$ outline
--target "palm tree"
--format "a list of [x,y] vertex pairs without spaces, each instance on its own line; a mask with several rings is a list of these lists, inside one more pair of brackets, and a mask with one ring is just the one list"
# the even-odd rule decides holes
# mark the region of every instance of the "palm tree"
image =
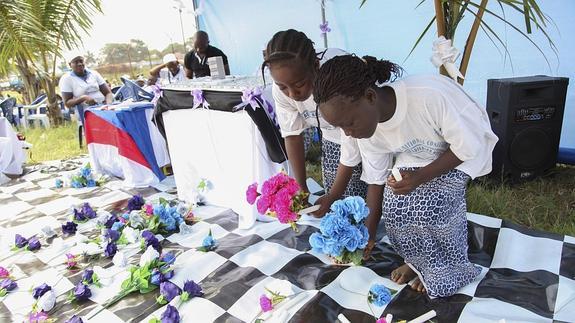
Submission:
[[[547,39],[552,49],[556,51],[555,45],[545,30],[551,19],[543,13],[536,0],[496,0],[503,14],[499,14],[487,8],[488,0],[475,1],[467,0],[433,0],[435,12],[435,16],[430,21],[417,40],[410,53],[410,55],[428,31],[435,21],[437,28],[437,35],[452,40],[455,38],[457,29],[465,14],[471,14],[474,18],[472,26],[467,38],[459,69],[459,70],[464,77],[467,71],[472,51],[479,28],[483,30],[495,45],[499,44],[504,48],[506,55],[509,55],[506,44],[495,30],[491,26],[487,24],[483,18],[485,14],[489,15],[502,22],[529,40],[543,55],[547,61],[547,59],[539,46],[527,35],[532,33],[532,27],[534,26],[542,32]],[[524,17],[525,25],[525,32],[506,19],[505,12],[506,9],[516,11]],[[447,75],[446,70],[442,67],[440,71],[442,74]],[[417,7],[418,7],[429,0],[421,0]],[[368,1],[366,0],[361,0],[360,8]],[[463,79],[459,78],[460,84],[463,84]]]
[[30,97],[34,97],[37,92],[34,91],[38,85],[47,93],[48,103],[48,113],[51,123],[57,125],[61,123],[62,118],[56,94],[57,77],[56,73],[58,59],[62,57],[62,51],[77,48],[82,42],[82,37],[92,26],[92,16],[97,13],[101,13],[101,0],[0,0],[0,71],[6,70],[10,64],[15,64],[22,75]]

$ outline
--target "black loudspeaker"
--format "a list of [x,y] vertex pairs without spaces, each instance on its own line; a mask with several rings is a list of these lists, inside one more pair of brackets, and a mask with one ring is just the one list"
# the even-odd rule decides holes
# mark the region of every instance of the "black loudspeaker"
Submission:
[[569,78],[541,76],[498,79],[488,79],[487,102],[486,107],[494,133],[498,136],[499,140],[493,152],[493,170],[491,175],[497,178],[509,180],[513,182],[535,178],[556,165],[565,104]]

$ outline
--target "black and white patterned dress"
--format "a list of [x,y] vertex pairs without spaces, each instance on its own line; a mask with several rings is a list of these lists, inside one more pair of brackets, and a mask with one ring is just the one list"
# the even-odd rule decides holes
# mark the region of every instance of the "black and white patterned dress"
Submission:
[[[428,294],[437,297],[444,297],[452,295],[459,289],[474,280],[481,271],[480,268],[471,264],[468,258],[466,206],[465,194],[466,190],[466,185],[470,178],[467,174],[458,170],[453,170],[421,185],[407,195],[395,195],[391,189],[386,186],[384,191],[383,212],[385,227],[391,242],[399,255],[403,257],[405,262],[413,266],[421,275]],[[404,168],[404,170],[414,170],[414,168]]]
[[[330,191],[334,184],[340,159],[340,145],[324,139],[322,139],[322,173],[324,186],[326,193]],[[353,168],[352,176],[345,190],[343,198],[350,196],[360,196],[365,199],[367,194],[367,189],[368,185],[360,179],[362,172],[362,167],[361,163]]]

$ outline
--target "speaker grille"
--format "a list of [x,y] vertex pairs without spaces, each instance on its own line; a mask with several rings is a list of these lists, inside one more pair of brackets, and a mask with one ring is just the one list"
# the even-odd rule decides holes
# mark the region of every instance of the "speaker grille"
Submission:
[[549,136],[549,133],[540,128],[531,127],[523,130],[516,134],[512,141],[509,152],[510,159],[513,165],[521,169],[530,170],[536,169],[545,165],[549,159],[555,157],[551,155],[552,140]]

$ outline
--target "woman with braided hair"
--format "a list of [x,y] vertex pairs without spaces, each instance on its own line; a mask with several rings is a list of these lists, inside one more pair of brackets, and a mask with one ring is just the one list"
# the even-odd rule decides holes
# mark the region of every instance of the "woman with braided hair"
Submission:
[[[394,248],[406,263],[393,271],[390,278],[401,285],[415,279],[412,288],[427,292],[430,296],[445,297],[453,294],[460,288],[474,280],[481,270],[468,261],[466,209],[465,194],[468,180],[491,172],[492,151],[497,140],[491,129],[486,111],[467,94],[459,84],[442,75],[421,75],[395,80],[401,70],[396,64],[366,56],[362,58],[348,55],[334,58],[321,67],[314,85],[314,98],[323,116],[330,124],[342,128],[346,136],[342,136],[342,147],[357,147],[355,153],[351,153],[341,163],[350,167],[363,163],[362,179],[369,185],[367,198],[370,211],[367,223],[372,240],[383,212],[385,229]],[[402,178],[389,176],[389,170],[393,167],[398,168]]]
[[[322,146],[322,174],[327,194],[315,202],[323,207],[314,214],[318,216],[323,216],[329,208],[332,202],[344,196],[365,196],[368,186],[360,180],[361,172],[361,164],[354,167],[339,166],[340,152],[340,138],[341,130],[329,125],[318,112],[317,107],[312,96],[313,84],[321,64],[331,57],[346,53],[336,49],[329,49],[316,53],[313,42],[302,32],[290,29],[283,31],[277,32],[267,44],[262,65],[262,73],[267,66],[273,79],[272,90],[276,108],[276,112],[282,135],[285,139],[287,153],[294,177],[303,190],[307,191],[303,131],[312,127],[319,127]],[[335,182],[336,172],[340,182]],[[342,156],[347,153],[342,151]]]

